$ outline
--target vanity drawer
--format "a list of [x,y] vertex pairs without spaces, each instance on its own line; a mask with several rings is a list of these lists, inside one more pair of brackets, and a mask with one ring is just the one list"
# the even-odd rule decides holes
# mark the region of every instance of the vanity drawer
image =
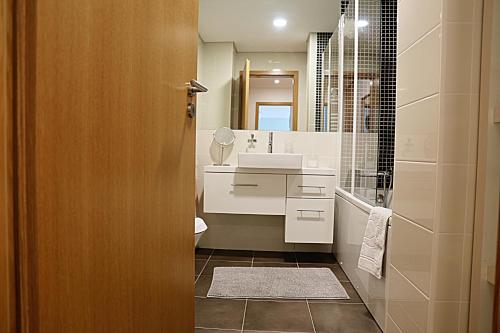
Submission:
[[335,194],[335,176],[326,176],[304,175],[287,175],[287,197],[312,198],[334,198]]
[[334,223],[334,199],[306,199],[288,198],[287,201],[285,227],[285,242],[290,243],[333,243]]
[[229,173],[205,173],[204,178],[204,212],[209,213],[249,214],[270,215],[285,215],[286,185],[286,176],[284,175]]

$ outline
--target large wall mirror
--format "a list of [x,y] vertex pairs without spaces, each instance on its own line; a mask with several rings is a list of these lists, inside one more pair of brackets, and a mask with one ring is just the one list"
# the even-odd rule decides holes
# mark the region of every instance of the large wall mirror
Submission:
[[324,117],[324,92],[326,88],[322,77],[324,62],[323,58],[329,40],[337,26],[340,15],[340,0],[255,0],[251,2],[240,0],[200,0],[198,55],[198,80],[209,88],[209,93],[199,96],[197,128],[211,130],[225,126],[234,129],[277,131],[334,131],[334,129],[318,125]]

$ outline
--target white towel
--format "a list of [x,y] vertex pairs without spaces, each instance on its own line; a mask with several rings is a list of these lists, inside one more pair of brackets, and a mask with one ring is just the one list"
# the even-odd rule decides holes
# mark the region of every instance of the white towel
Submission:
[[382,275],[383,255],[384,257],[386,239],[387,223],[392,214],[392,210],[381,207],[374,207],[371,211],[368,220],[358,262],[358,268],[370,273],[379,279],[381,279]]

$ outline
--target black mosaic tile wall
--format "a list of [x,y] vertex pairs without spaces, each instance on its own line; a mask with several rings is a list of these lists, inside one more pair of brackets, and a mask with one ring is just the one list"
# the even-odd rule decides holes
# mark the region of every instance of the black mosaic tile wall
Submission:
[[341,7],[340,9],[340,13],[343,14],[346,12],[349,2],[349,0],[341,0],[340,7]]
[[[379,147],[378,170],[382,172],[388,172],[392,175],[394,163],[395,114],[396,106],[396,69],[397,47],[397,0],[382,0],[381,5],[381,75],[379,137]],[[379,178],[379,186],[383,188],[383,178]]]
[[322,56],[324,51],[328,45],[329,40],[332,35],[332,32],[317,32],[317,43],[316,76],[316,85],[315,108],[315,131],[318,132],[322,131],[323,126],[322,125],[323,121],[322,117],[323,111],[323,91],[322,87],[323,73],[323,60]]

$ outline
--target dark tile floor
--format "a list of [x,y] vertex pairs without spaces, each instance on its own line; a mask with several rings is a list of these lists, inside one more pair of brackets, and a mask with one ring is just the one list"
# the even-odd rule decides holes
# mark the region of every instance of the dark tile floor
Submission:
[[[195,297],[196,319],[196,333],[225,333],[248,332],[271,333],[284,332],[307,333],[334,333],[381,332],[374,320],[344,273],[332,255],[317,253],[292,253],[270,252],[236,251],[201,249],[197,249],[196,254],[195,274],[196,288]],[[205,298],[212,281],[213,268],[223,266],[256,267],[329,267],[341,282],[350,296],[350,300],[279,300],[223,299]]]

